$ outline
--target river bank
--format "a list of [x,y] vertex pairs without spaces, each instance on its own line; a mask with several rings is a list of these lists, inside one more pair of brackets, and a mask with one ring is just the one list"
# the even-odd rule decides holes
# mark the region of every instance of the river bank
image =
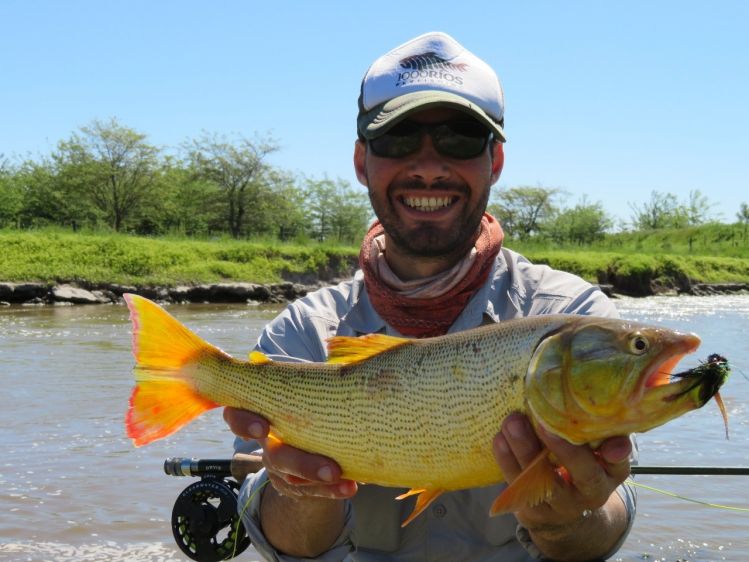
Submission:
[[312,285],[288,282],[268,284],[238,283],[223,283],[168,287],[142,286],[115,284],[80,285],[76,284],[51,284],[35,282],[21,283],[0,283],[0,306],[8,306],[15,304],[28,305],[70,305],[120,303],[124,293],[134,293],[161,302],[184,303],[281,303],[293,301],[322,286],[322,283]]
[[[133,292],[159,301],[208,303],[285,302],[296,299],[321,286],[333,284],[352,275],[358,264],[359,247],[310,243],[300,244],[269,241],[158,239],[115,234],[92,234],[51,231],[0,231],[0,303],[33,305],[54,304],[90,304],[120,302],[123,292]],[[658,295],[701,295],[749,293],[749,258],[714,255],[681,255],[662,252],[648,253],[632,248],[619,251],[599,251],[592,248],[567,249],[517,246],[514,240],[510,247],[534,263],[573,273],[599,286],[608,294],[640,297]]]
[[[238,282],[173,286],[144,286],[116,284],[74,284],[70,283],[56,284],[33,282],[22,283],[0,282],[0,306],[21,305],[29,306],[98,304],[121,303],[123,293],[135,293],[159,302],[182,303],[286,303],[297,299],[321,287],[337,283],[337,279],[327,279],[312,283],[285,282],[266,284],[259,284]],[[736,294],[749,294],[749,283],[694,283],[684,287],[654,285],[646,292],[635,294],[626,286],[623,292],[620,287],[610,284],[598,284],[602,291],[610,297],[627,296],[643,297],[657,295],[687,295],[702,296]]]

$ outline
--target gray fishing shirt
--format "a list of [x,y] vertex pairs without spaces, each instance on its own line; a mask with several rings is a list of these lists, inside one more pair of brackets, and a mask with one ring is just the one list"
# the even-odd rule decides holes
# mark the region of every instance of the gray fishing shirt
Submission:
[[[398,502],[394,498],[405,490],[362,484],[357,494],[346,504],[346,523],[343,531],[331,549],[314,559],[319,561],[378,562],[396,560],[406,562],[428,561],[523,562],[540,559],[540,553],[513,514],[488,517],[491,504],[506,485],[499,485],[443,493],[406,528],[399,527],[414,505],[414,497]],[[497,257],[492,272],[480,290],[474,295],[450,329],[449,333],[526,316],[562,313],[618,317],[618,312],[610,300],[596,287],[571,274],[531,263],[519,254],[503,247]],[[384,322],[371,305],[364,285],[363,274],[359,270],[352,280],[313,292],[291,304],[264,329],[255,348],[273,359],[323,362],[326,358],[325,340],[333,336],[357,336],[371,333],[400,334]],[[254,547],[266,560],[291,562],[301,559],[277,553],[264,537],[259,520],[261,488],[268,479],[262,470],[247,477],[241,488],[239,502],[243,522]],[[630,527],[610,554],[614,554],[626,537],[634,519],[635,497],[632,487],[623,484],[617,491],[627,507]],[[251,445],[238,439],[234,445],[238,451],[249,452]]]

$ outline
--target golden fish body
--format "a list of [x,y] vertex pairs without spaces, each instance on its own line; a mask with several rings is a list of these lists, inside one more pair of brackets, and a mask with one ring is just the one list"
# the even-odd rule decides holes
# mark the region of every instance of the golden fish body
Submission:
[[492,453],[492,441],[505,417],[514,411],[528,414],[533,421],[574,443],[594,442],[611,436],[649,429],[705,404],[722,383],[709,385],[689,380],[668,384],[668,373],[684,353],[694,352],[700,341],[695,335],[619,320],[576,315],[531,316],[432,339],[410,340],[379,335],[331,339],[328,363],[277,362],[255,351],[249,361],[238,361],[199,338],[155,304],[136,295],[125,295],[132,316],[136,383],[126,421],[128,434],[138,446],[169,435],[209,408],[228,405],[255,412],[269,419],[273,436],[290,445],[334,459],[342,467],[344,479],[428,491],[431,499],[443,491],[489,485],[504,480]]

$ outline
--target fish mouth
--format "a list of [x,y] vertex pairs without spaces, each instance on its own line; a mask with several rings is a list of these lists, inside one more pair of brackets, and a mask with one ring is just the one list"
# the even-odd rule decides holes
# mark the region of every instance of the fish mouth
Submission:
[[[675,343],[675,349],[672,346],[667,353],[661,354],[652,364],[643,378],[641,391],[646,392],[652,389],[658,388],[661,392],[665,390],[658,387],[671,386],[682,386],[674,375],[673,372],[675,368],[686,355],[693,353],[697,350],[701,342],[700,338],[694,334],[686,334],[680,333],[679,338]],[[683,394],[683,389],[677,389],[675,393],[671,398],[672,399],[679,395]],[[667,396],[663,399],[668,399]]]

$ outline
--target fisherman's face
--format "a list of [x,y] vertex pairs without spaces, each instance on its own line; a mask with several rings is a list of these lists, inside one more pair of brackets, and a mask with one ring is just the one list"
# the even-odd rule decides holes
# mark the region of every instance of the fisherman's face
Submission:
[[[354,162],[359,181],[367,187],[371,203],[389,238],[388,244],[395,244],[403,254],[419,257],[459,257],[466,251],[476,233],[488,201],[491,186],[499,177],[503,162],[501,146],[490,141],[477,157],[462,159],[446,156],[437,151],[429,134],[422,130],[420,148],[400,158],[379,157],[371,147],[358,140],[356,144]],[[450,108],[432,108],[409,116],[409,120],[422,124],[443,123],[467,118],[466,114]]]

